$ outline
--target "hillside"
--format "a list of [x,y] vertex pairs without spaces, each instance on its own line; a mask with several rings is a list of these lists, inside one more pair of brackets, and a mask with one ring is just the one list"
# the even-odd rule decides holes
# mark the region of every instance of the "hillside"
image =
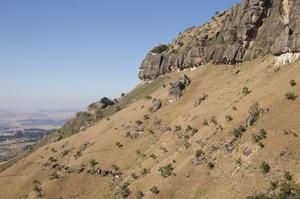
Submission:
[[0,165],[0,198],[11,199],[27,198],[68,199],[72,198],[85,199],[134,199],[209,199],[300,199],[300,193],[300,136],[300,104],[298,95],[300,95],[300,58],[299,34],[300,2],[295,0],[247,0],[213,17],[211,21],[201,26],[189,28],[181,33],[170,44],[160,44],[151,49],[140,66],[139,78],[143,81],[126,94],[122,94],[118,99],[103,98],[89,105],[86,111],[77,113],[56,132],[48,136],[29,150],[12,160]]
[[[292,79],[299,83],[300,71],[299,62],[279,67],[274,67],[274,57],[266,57],[237,65],[218,65],[208,64],[193,70],[168,74],[165,78],[159,78],[150,83],[142,84],[137,88],[149,87],[163,81],[164,86],[176,81],[184,72],[192,82],[183,92],[182,96],[175,102],[168,102],[168,86],[157,87],[152,93],[141,93],[138,99],[106,119],[101,120],[82,132],[43,147],[4,171],[0,175],[0,198],[36,198],[39,192],[44,198],[121,198],[113,195],[120,192],[126,195],[126,181],[131,194],[127,198],[134,198],[137,191],[142,191],[145,198],[245,198],[249,195],[268,192],[271,181],[283,182],[285,170],[291,173],[296,182],[300,183],[299,168],[299,134],[300,126],[299,99],[288,100],[285,95],[289,91],[300,93],[298,85],[291,87],[289,83]],[[249,107],[257,101],[265,111],[252,126],[248,127],[243,134],[229,133],[241,125],[245,126],[245,121],[249,115]],[[161,99],[162,107],[155,111],[151,110],[153,98]],[[268,133],[255,141],[253,134],[259,135],[260,129],[264,129]],[[204,94],[208,96],[195,108],[195,101]],[[262,171],[261,166],[263,160],[270,166],[270,170]],[[156,195],[149,190],[155,185],[160,192]],[[170,163],[172,167],[165,167],[163,178],[159,170]],[[95,175],[99,167],[103,171]],[[133,133],[137,130],[144,133]],[[144,130],[140,128],[144,124]],[[104,175],[106,169],[108,174]],[[81,172],[77,171],[86,168]]]

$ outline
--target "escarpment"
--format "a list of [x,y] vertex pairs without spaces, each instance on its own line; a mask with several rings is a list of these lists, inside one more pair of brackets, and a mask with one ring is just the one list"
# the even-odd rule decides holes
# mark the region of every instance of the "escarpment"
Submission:
[[252,60],[260,56],[269,55],[278,56],[289,53],[296,53],[300,52],[300,42],[299,38],[300,30],[300,1],[294,0],[246,0],[241,3],[213,17],[210,22],[198,27],[192,27],[179,34],[172,43],[168,44],[159,45],[150,50],[144,59],[140,67],[139,78],[142,80],[150,80],[167,73],[177,70],[183,70],[189,68],[196,67],[211,62],[218,64],[234,64],[249,60]]

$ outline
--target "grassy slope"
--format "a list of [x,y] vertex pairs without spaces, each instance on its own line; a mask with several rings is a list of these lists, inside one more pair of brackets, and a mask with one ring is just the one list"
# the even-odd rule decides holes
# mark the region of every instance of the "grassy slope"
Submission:
[[[239,65],[240,73],[235,75],[235,70],[232,66],[214,65],[207,65],[192,71],[184,72],[192,79],[192,84],[185,90],[182,98],[176,103],[167,103],[167,88],[162,88],[161,79],[135,89],[136,94],[129,94],[128,101],[118,113],[109,114],[110,120],[101,120],[85,131],[39,149],[6,170],[0,173],[0,198],[14,199],[26,195],[30,198],[35,198],[32,188],[33,179],[41,180],[44,198],[113,198],[112,194],[117,188],[117,184],[127,181],[131,183],[130,188],[132,197],[137,190],[142,190],[147,198],[243,198],[248,195],[266,190],[273,179],[281,179],[283,170],[288,170],[293,174],[296,181],[300,182],[299,138],[292,135],[285,135],[283,130],[290,130],[299,134],[300,100],[287,101],[283,95],[288,91],[293,90],[299,94],[299,86],[292,88],[288,85],[291,78],[299,82],[300,72],[299,63],[280,67],[280,71],[275,73],[271,58],[263,58]],[[51,156],[56,157],[60,163],[76,168],[82,161],[88,165],[91,159],[99,160],[99,167],[109,169],[114,164],[118,165],[124,173],[122,182],[112,182],[112,178],[89,176],[85,173],[79,174],[69,174],[61,173],[59,179],[51,181],[47,178],[51,170],[40,165]],[[270,112],[266,114],[252,127],[247,131],[237,143],[232,153],[227,153],[224,149],[224,145],[231,140],[232,136],[228,132],[244,122],[248,114],[249,106],[257,100],[261,106],[270,108]],[[174,129],[175,125],[180,125],[185,128],[188,124],[198,128],[199,132],[188,141],[192,145],[187,150],[184,146],[184,140],[179,138],[174,132],[166,131],[167,126]],[[124,133],[128,131],[132,132],[136,120],[142,119],[145,114],[150,114],[150,119],[145,122],[147,131],[136,139],[127,139]],[[266,146],[262,149],[251,141],[251,135],[262,128],[268,130],[267,139],[262,141]],[[151,105],[151,101],[143,97],[150,94],[154,97],[163,99],[163,108],[154,113],[149,113],[148,109]],[[207,163],[195,167],[191,162],[197,149],[201,149],[207,154]],[[176,175],[165,179],[161,177],[158,171],[160,167],[173,162]],[[214,125],[203,127],[201,123],[206,118],[216,116],[218,123],[222,126],[223,130]],[[260,171],[259,167],[262,160],[268,161],[272,170],[264,176]],[[138,180],[134,180],[129,175],[133,172],[139,175],[143,168],[150,169],[150,174]],[[76,160],[74,154],[82,143],[90,143],[89,147],[83,152],[83,156]],[[194,104],[196,98],[204,93],[208,94],[208,99],[195,109]],[[164,77],[163,81],[172,82],[178,78],[179,73],[168,74],[169,78]],[[152,194],[149,190],[154,185],[160,189],[159,195]],[[243,87],[248,87],[252,92],[246,96],[241,95]],[[66,148],[71,150],[69,155],[61,158],[60,153]],[[232,115],[234,121],[226,122],[224,117],[228,114]],[[211,170],[207,165],[209,161],[214,162],[215,168]],[[124,146],[118,149],[115,144],[119,140]],[[155,124],[156,120],[161,120],[161,127],[157,128]],[[156,161],[149,157],[152,153],[157,156]],[[235,161],[241,159],[241,166],[237,166]],[[281,157],[280,153],[284,149],[287,153]],[[244,151],[251,151],[250,155],[245,155]],[[144,155],[136,154],[137,149]],[[186,172],[190,172],[190,177],[186,177]],[[58,152],[54,153],[51,148],[55,148]],[[149,133],[149,129],[153,130],[154,134]],[[233,106],[237,107],[236,111],[232,110]],[[167,152],[163,152],[162,148],[166,148]]]

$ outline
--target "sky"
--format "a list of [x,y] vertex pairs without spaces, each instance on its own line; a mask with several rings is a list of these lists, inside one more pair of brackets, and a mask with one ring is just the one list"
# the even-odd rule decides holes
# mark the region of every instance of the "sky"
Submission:
[[221,11],[230,7],[238,2],[238,0],[150,0],[18,0],[0,0],[0,109],[4,109],[17,112],[22,111],[29,111],[67,109],[81,109],[104,96],[115,98],[123,92],[127,92],[140,82],[138,78],[138,68],[147,52],[158,43],[169,43],[182,31],[194,25],[200,25],[210,20],[216,11]]

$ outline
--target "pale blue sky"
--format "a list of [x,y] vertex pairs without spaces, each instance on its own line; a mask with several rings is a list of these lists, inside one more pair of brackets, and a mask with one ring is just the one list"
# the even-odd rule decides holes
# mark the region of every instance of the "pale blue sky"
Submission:
[[89,103],[97,100],[103,96],[115,97],[129,90],[139,82],[137,76],[140,63],[149,49],[158,43],[168,43],[181,31],[191,26],[207,22],[216,11],[221,11],[235,4],[237,0],[140,0],[0,0],[0,108],[16,111],[35,111],[41,109],[65,109],[86,107]]

